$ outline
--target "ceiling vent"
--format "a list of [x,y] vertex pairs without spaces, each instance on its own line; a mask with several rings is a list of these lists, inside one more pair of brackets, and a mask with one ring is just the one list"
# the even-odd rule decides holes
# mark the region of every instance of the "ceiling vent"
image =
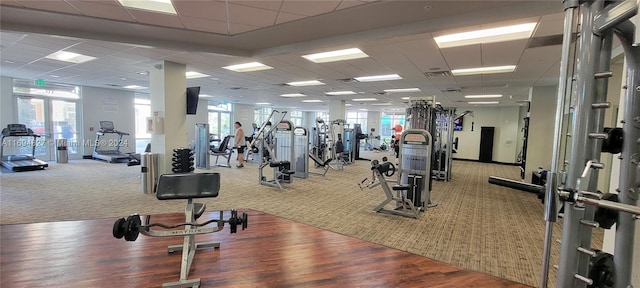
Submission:
[[344,83],[358,83],[359,81],[355,80],[357,79],[351,78],[345,78],[343,79],[337,79],[336,81]]
[[390,93],[384,92],[377,92],[373,93],[373,94],[381,96],[383,95],[387,95]]
[[276,83],[278,84],[273,84],[273,85],[281,87],[286,87],[291,86],[285,83]]
[[461,93],[461,89],[457,88],[446,88],[448,89],[441,90],[441,92],[446,93]]
[[441,71],[437,71],[425,72],[424,75],[429,78],[436,77],[442,77],[451,76],[451,75],[450,71],[443,70]]
[[247,90],[247,88],[245,87],[231,87],[227,89],[231,90]]
[[[555,35],[544,36],[538,37],[533,37],[529,43],[528,48],[546,47],[547,46],[562,45],[563,38],[563,34],[557,34]],[[577,33],[573,33],[572,38],[572,42],[575,42],[577,38]]]
[[107,85],[105,86],[117,87],[121,87],[121,85],[109,83],[108,83],[104,85]]

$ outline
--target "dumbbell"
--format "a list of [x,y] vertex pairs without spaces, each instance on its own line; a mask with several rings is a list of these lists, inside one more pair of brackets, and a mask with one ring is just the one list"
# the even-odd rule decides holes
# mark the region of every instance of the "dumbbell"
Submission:
[[237,210],[231,210],[231,216],[228,221],[228,222],[230,226],[230,233],[233,233],[232,234],[237,232],[237,225],[241,225],[243,231],[247,228],[248,222],[248,216],[246,213],[242,213],[242,217],[238,219],[238,215]]
[[137,214],[127,216],[127,219],[123,218],[116,220],[113,226],[113,236],[118,239],[120,239],[124,237],[126,241],[136,241],[139,235],[139,229],[142,225],[141,217]]

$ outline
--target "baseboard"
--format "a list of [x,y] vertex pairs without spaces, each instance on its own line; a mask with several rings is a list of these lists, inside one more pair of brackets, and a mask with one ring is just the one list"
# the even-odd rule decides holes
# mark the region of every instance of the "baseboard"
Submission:
[[511,163],[495,161],[487,162],[482,162],[478,160],[473,159],[469,159],[453,158],[453,160],[462,161],[474,162],[483,163],[488,163],[504,165],[513,166],[520,166],[520,164],[518,163]]

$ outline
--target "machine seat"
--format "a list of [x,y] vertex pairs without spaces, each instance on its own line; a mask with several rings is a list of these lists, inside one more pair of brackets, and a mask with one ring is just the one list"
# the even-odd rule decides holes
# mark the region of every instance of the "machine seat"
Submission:
[[219,173],[187,173],[183,174],[164,174],[159,177],[157,186],[156,187],[156,197],[160,200],[187,199],[198,198],[210,198],[217,197],[220,187],[220,177]]
[[270,161],[269,166],[273,168],[278,167],[282,167],[287,165],[291,163],[288,161],[274,161],[276,162],[271,162]]
[[407,185],[401,184],[399,185],[394,185],[392,186],[392,190],[397,191],[404,191],[409,189],[409,186]]

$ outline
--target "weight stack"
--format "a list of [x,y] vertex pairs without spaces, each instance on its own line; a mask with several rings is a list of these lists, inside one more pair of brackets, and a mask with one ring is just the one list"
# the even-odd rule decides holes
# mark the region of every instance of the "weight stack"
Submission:
[[178,148],[173,150],[172,165],[172,172],[177,174],[180,173],[189,173],[194,171],[194,153],[191,149],[185,148]]

